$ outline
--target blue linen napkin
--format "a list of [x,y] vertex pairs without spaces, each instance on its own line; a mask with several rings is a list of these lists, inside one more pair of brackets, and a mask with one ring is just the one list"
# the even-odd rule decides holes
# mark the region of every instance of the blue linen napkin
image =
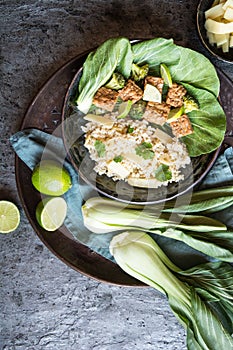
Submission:
[[[65,220],[65,224],[75,239],[106,258],[115,261],[109,251],[109,244],[112,238],[117,233],[99,234],[95,234],[86,229],[82,219],[81,208],[83,201],[92,196],[98,196],[98,193],[88,185],[79,180],[79,176],[71,164],[66,158],[67,154],[62,139],[39,130],[35,129],[25,129],[11,136],[10,141],[13,148],[19,158],[32,170],[40,161],[42,157],[46,159],[50,158],[55,159],[61,162],[69,172],[72,179],[72,187],[64,196],[68,206],[67,216]],[[233,185],[233,150],[231,146],[222,153],[218,158],[213,167],[202,182],[200,188],[216,187],[226,185]],[[180,266],[186,256],[195,256],[200,254],[188,247],[181,242],[174,243],[174,241],[163,237],[157,237],[157,241],[171,259],[174,256],[176,260],[180,258]],[[232,220],[232,214],[233,208],[221,212],[221,220],[227,224]]]

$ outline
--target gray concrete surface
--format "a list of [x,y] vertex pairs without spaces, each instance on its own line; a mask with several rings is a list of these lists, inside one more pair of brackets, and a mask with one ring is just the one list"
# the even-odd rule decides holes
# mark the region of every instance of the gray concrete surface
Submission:
[[[7,235],[1,235],[1,300],[1,327],[0,350],[148,350],[153,349],[180,350],[185,349],[185,332],[172,314],[164,297],[151,288],[130,288],[108,285],[86,277],[72,270],[59,260],[46,248],[33,231],[22,209],[16,187],[14,173],[14,154],[8,140],[10,135],[18,130],[28,106],[44,82],[62,65],[76,55],[99,44],[109,37],[124,36],[131,38],[148,38],[158,36],[173,37],[178,44],[194,47],[207,55],[198,38],[195,23],[196,9],[198,1],[176,1],[84,0],[0,0],[1,58],[1,110],[0,114],[1,136],[1,187],[0,198],[13,200],[21,210],[21,224],[15,232]],[[232,66],[215,61],[216,65],[221,68],[233,79]]]

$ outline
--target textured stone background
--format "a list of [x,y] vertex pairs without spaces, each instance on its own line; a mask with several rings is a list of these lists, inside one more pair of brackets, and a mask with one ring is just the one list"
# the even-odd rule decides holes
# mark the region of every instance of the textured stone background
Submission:
[[[1,183],[0,198],[13,200],[21,210],[21,223],[17,231],[8,235],[1,235],[1,327],[0,350],[91,350],[137,350],[164,349],[168,350],[185,349],[185,333],[171,312],[164,297],[150,288],[126,288],[104,284],[81,275],[68,267],[55,257],[36,236],[22,210],[16,187],[14,175],[14,155],[8,140],[10,135],[19,129],[24,115],[31,101],[45,81],[61,66],[76,55],[99,44],[110,37],[125,36],[130,38],[173,37],[177,43],[194,48],[207,55],[198,38],[195,21],[197,1],[173,1],[87,0],[83,1],[73,0],[0,0],[1,32],[1,111],[0,115],[1,135]],[[233,80],[232,66],[214,61],[217,66],[222,68]]]

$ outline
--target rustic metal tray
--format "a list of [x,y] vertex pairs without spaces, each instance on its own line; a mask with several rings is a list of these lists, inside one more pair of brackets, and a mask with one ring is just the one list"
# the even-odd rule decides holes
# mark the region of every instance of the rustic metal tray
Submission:
[[[60,259],[69,266],[81,273],[85,275],[107,283],[128,286],[143,286],[143,284],[125,273],[114,263],[102,257],[74,239],[65,226],[52,233],[45,231],[37,224],[35,216],[35,208],[40,199],[40,195],[33,187],[31,183],[31,170],[16,156],[15,166],[17,187],[23,208],[34,230],[45,245]],[[61,117],[63,104],[66,92],[76,72],[82,65],[86,57],[87,53],[83,53],[67,63],[56,72],[45,84],[40,90],[30,105],[25,115],[20,130],[28,128],[36,128],[49,133],[53,133],[58,130],[57,126],[61,123]],[[233,129],[233,100],[232,96],[233,92],[233,84],[222,72],[218,70],[218,74],[221,82],[221,88],[220,99],[227,116],[228,124],[228,135]]]

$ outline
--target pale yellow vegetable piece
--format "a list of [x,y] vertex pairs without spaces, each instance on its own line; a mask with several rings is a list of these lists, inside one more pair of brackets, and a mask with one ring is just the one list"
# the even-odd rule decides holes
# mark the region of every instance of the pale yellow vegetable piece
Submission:
[[222,44],[222,51],[226,53],[227,52],[229,52],[229,42],[228,41]]
[[205,23],[206,33],[210,44],[212,45],[216,44],[218,48],[221,48],[223,52],[229,52],[229,50],[232,46],[232,40],[230,35],[233,31],[233,0],[215,0],[210,8],[205,12],[205,16],[206,20]]
[[214,34],[215,40],[216,43],[218,47],[228,42],[229,38],[229,35],[227,34]]
[[224,15],[225,10],[223,9],[223,5],[221,4],[219,4],[217,5],[213,7],[212,7],[206,11],[205,12],[205,16],[206,20],[208,18],[214,19],[223,15]]
[[163,131],[159,129],[155,129],[154,134],[154,136],[160,140],[160,141],[166,145],[167,143],[171,143],[173,141],[172,137],[168,135],[168,134]]
[[128,177],[128,182],[131,186],[147,188],[154,188],[158,187],[158,180],[150,178],[151,179],[138,178],[134,177],[130,177],[129,179]]
[[215,38],[215,34],[212,33],[207,31],[207,36],[210,44],[212,45],[216,43]]
[[123,164],[118,163],[113,160],[108,165],[108,171],[114,174],[115,174],[122,179],[124,179],[128,177],[130,173],[131,172],[122,165]]
[[124,159],[126,159],[139,165],[143,165],[144,161],[145,162],[144,158],[140,156],[135,153],[129,152],[131,153],[124,153]]
[[223,4],[223,9],[225,10],[229,7],[233,8],[233,0],[228,0],[224,3],[226,4]]
[[91,114],[87,114],[84,118],[85,120],[98,123],[99,124],[101,124],[111,128],[113,126],[114,122],[106,117],[101,116],[99,115]]
[[206,21],[205,26],[206,30],[215,34],[222,34],[231,33],[233,30],[233,22],[225,23],[220,23],[216,21],[209,18]]
[[233,46],[233,34],[231,34],[229,42],[229,47],[232,48]]
[[223,18],[224,18],[229,21],[233,21],[233,8],[229,7],[228,7],[225,12]]

